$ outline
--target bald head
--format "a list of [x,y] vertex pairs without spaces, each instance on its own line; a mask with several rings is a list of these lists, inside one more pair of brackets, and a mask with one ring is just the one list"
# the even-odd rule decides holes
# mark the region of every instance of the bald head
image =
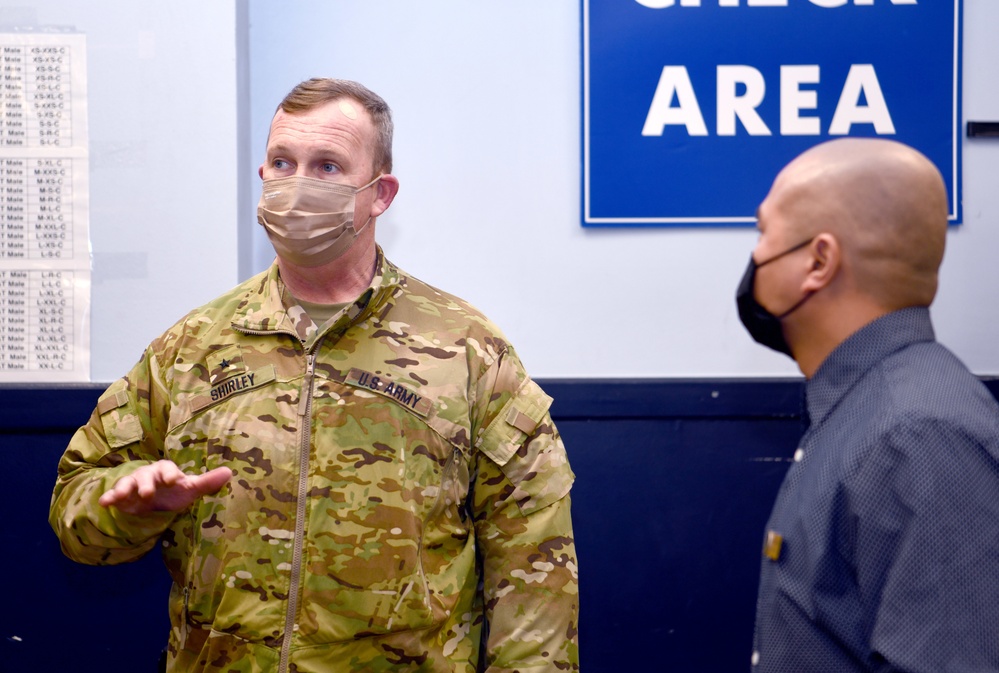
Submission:
[[821,144],[800,155],[779,174],[767,198],[770,206],[780,212],[789,229],[789,238],[803,240],[823,232],[832,233],[842,245],[844,270],[856,289],[889,310],[931,303],[936,293],[938,269],[942,260],[946,236],[948,207],[945,186],[937,168],[919,152],[898,142],[880,139],[844,138]]

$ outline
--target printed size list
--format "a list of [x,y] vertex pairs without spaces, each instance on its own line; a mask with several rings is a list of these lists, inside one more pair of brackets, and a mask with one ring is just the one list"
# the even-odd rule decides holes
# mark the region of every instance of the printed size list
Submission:
[[0,271],[0,371],[69,371],[73,370],[74,346],[73,273],[61,271]]
[[90,379],[90,345],[89,324],[91,279],[89,229],[89,146],[87,120],[86,40],[82,33],[40,29],[36,31],[0,33],[0,383],[86,381]]

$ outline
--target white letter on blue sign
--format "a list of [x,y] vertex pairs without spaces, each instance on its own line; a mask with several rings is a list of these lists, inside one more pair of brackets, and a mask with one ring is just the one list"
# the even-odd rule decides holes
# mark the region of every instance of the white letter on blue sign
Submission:
[[[852,124],[873,124],[877,134],[882,135],[895,134],[895,128],[885,100],[873,64],[858,64],[851,66],[829,129],[829,135],[848,135]],[[858,105],[861,92],[865,95],[867,105],[862,107]]]
[[[763,75],[756,69],[746,65],[717,66],[717,106],[716,113],[717,135],[722,136],[736,136],[736,118],[740,120],[750,135],[759,136],[770,136],[771,132],[756,110],[765,96],[766,85]],[[738,84],[745,85],[745,93],[741,96],[737,95]]]
[[[647,7],[650,9],[663,9],[667,7],[671,7],[675,4],[674,0],[634,0],[643,7]],[[680,7],[701,7],[701,0],[680,0]],[[721,0],[721,5],[724,6],[733,0]],[[739,3],[739,0],[734,1]]]
[[[827,8],[834,8],[846,5],[849,0],[811,0],[812,4]],[[891,0],[891,4],[896,5],[913,5],[917,4],[918,0]],[[854,0],[854,5],[861,6],[869,6],[874,4],[874,0]]]
[[[789,5],[788,0],[747,0],[747,7],[785,7]],[[653,9],[660,9],[675,6],[675,0],[634,0],[640,5]],[[846,6],[851,0],[810,0],[812,4],[825,8],[836,8]],[[717,0],[718,7],[740,7],[740,0]],[[680,0],[680,7],[701,7],[701,0]],[[916,5],[919,0],[890,0],[892,5]],[[875,4],[875,0],[853,0],[854,6],[870,6]]]
[[[690,80],[685,66],[664,66],[642,130],[642,136],[661,136],[666,125],[685,125],[690,136],[707,136],[708,131],[704,121]],[[675,93],[678,107],[670,107]]]
[[820,120],[816,117],[801,117],[798,112],[803,109],[817,109],[817,92],[813,90],[802,91],[798,86],[803,83],[818,83],[820,79],[819,65],[806,65],[804,66],[781,66],[780,127],[782,136],[805,135],[820,135]]

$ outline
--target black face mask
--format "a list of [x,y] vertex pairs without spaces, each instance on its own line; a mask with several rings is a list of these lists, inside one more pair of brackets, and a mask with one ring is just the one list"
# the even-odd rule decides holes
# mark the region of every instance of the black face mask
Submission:
[[774,350],[793,357],[790,347],[784,338],[781,321],[797,309],[812,295],[808,294],[788,310],[778,316],[771,314],[754,297],[755,270],[811,243],[813,239],[809,239],[757,264],[751,255],[747,268],[737,288],[736,299],[740,320],[752,338],[759,343]]

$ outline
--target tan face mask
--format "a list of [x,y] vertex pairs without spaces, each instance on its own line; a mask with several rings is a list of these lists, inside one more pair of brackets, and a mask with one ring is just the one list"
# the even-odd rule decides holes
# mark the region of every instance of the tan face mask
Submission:
[[258,222],[263,225],[278,255],[289,262],[301,267],[317,267],[337,259],[347,251],[370,221],[370,217],[358,230],[353,227],[356,194],[379,182],[381,174],[360,188],[319,179],[296,176],[265,180],[257,211]]

